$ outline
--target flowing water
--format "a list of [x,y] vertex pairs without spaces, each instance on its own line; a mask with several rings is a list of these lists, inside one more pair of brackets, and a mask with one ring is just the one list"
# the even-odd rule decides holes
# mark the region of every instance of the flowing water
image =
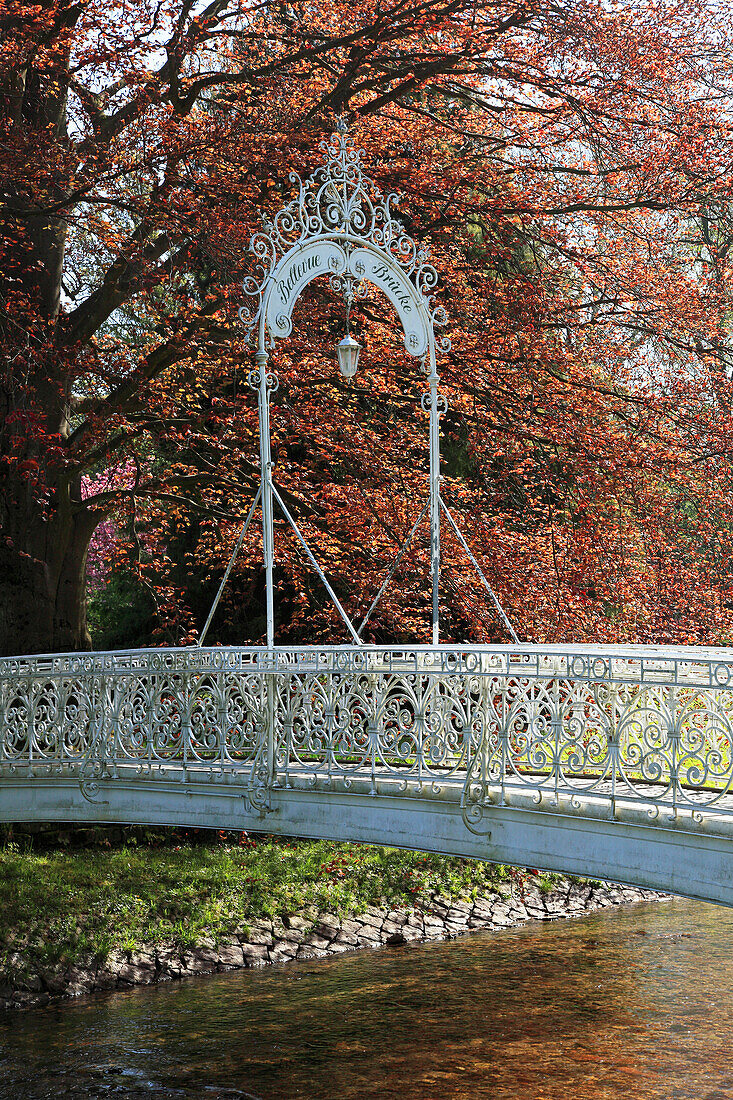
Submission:
[[330,1100],[658,1100],[733,1100],[733,911],[680,900],[642,904],[576,919],[494,933],[477,933],[452,942],[394,948],[83,999],[59,1006],[0,1016],[0,1097],[21,1100],[115,1096],[215,1100],[287,1100],[302,1097]]

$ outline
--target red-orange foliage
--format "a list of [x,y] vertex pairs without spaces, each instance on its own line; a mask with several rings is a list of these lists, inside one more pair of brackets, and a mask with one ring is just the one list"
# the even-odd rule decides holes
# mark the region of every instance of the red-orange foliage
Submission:
[[[443,424],[446,495],[523,638],[725,641],[730,630],[731,388],[726,376],[730,235],[729,26],[703,1],[614,5],[577,0],[548,4],[454,0],[269,5],[230,10],[216,0],[203,7],[181,0],[125,6],[55,0],[39,5],[4,0],[0,12],[0,178],[6,181],[0,235],[4,353],[0,565],[3,652],[87,645],[82,576],[89,537],[103,517],[134,509],[157,555],[136,567],[159,593],[161,640],[185,639],[202,619],[256,483],[256,410],[245,380],[249,359],[235,315],[248,240],[261,207],[271,214],[290,197],[289,169],[307,173],[319,159],[318,142],[343,108],[383,190],[399,189],[410,233],[432,247],[451,324],[452,351],[442,368],[451,408]],[[318,281],[297,308],[294,336],[274,356],[281,379],[272,414],[278,483],[290,493],[306,534],[352,614],[363,611],[420,506],[427,470],[424,417],[414,406],[424,384],[400,346],[387,304],[370,296],[358,312],[364,368],[349,388],[334,371],[332,347],[342,328],[342,307]],[[342,636],[340,628],[289,534],[277,534],[282,641]],[[447,535],[443,581],[445,635],[461,640],[503,636],[459,549]],[[427,638],[426,551],[401,568],[373,622],[377,638]],[[221,640],[248,641],[262,634],[257,534],[252,532],[215,626]],[[109,489],[84,500],[80,478],[104,473]]]

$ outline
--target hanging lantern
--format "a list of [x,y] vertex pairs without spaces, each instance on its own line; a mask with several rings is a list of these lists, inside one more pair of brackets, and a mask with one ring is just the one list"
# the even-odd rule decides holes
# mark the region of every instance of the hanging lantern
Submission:
[[349,379],[353,378],[357,370],[361,345],[351,337],[348,333],[337,345],[337,353],[340,372],[345,379]]

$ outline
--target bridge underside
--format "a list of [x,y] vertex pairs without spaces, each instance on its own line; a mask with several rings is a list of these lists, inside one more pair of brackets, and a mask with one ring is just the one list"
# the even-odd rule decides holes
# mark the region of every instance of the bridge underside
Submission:
[[192,782],[183,790],[179,778],[151,780],[131,777],[100,785],[93,801],[82,795],[78,781],[53,779],[13,779],[2,782],[0,820],[18,822],[137,823],[232,829],[283,835],[381,844],[556,871],[629,884],[733,906],[733,837],[700,832],[693,836],[670,821],[650,820],[649,813],[630,806],[619,810],[620,819],[609,821],[604,807],[591,801],[573,806],[570,799],[560,799],[556,808],[538,809],[530,796],[515,796],[512,804],[485,808],[482,834],[469,832],[461,816],[461,784],[445,784],[438,795],[413,790],[389,792],[385,783],[376,798],[365,783],[346,790],[315,790],[306,783],[271,792],[271,806],[266,818],[246,803],[242,789],[231,783]]

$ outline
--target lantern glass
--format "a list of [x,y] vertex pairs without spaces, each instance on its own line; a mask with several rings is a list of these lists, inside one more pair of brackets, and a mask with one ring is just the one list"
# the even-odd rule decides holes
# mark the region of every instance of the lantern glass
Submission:
[[349,379],[353,378],[357,370],[361,345],[350,336],[348,333],[337,345],[337,353],[340,372],[345,379]]

